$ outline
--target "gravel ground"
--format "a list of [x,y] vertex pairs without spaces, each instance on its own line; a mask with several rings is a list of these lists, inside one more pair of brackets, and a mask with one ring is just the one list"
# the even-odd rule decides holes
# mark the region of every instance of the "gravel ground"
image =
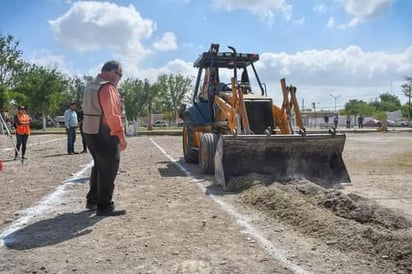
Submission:
[[[3,242],[0,247],[0,272],[5,273],[317,273],[412,273],[412,164],[412,133],[391,133],[348,133],[343,157],[353,182],[339,190],[325,190],[304,179],[286,183],[275,182],[264,176],[253,174],[240,178],[248,186],[236,193],[225,192],[214,184],[214,177],[200,174],[198,166],[185,164],[182,159],[181,136],[141,136],[128,138],[128,149],[122,155],[120,170],[116,183],[114,199],[118,207],[128,210],[125,216],[104,218],[84,209],[88,184],[87,177],[92,162],[89,154],[67,155],[65,135],[30,135],[27,159],[24,163],[12,160],[13,153],[6,136],[0,136],[0,156],[3,160],[3,170],[0,174],[0,237]],[[75,149],[81,150],[79,138]]]

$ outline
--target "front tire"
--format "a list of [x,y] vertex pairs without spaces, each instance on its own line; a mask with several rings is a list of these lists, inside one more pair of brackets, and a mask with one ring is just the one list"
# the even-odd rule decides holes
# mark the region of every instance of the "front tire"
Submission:
[[194,122],[190,116],[189,117],[185,117],[184,121],[183,130],[183,147],[184,159],[186,163],[198,163],[198,151],[194,149],[193,148],[194,123]]
[[200,141],[199,156],[199,166],[201,170],[204,174],[213,174],[214,172],[214,161],[217,144],[218,140],[218,136],[216,134],[210,133],[206,133],[204,134],[203,134]]

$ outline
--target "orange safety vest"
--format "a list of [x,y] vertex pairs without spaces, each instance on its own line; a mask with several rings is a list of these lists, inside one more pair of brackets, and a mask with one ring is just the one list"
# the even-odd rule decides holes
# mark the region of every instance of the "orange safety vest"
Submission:
[[22,135],[26,135],[24,134],[30,135],[30,123],[31,119],[29,115],[28,114],[24,114],[18,113],[16,116],[17,120],[15,121],[16,125],[16,134]]

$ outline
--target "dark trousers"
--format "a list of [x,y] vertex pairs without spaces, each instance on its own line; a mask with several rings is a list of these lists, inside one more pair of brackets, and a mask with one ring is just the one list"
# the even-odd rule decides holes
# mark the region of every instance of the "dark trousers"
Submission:
[[114,182],[118,171],[120,160],[120,146],[118,136],[110,136],[110,129],[106,126],[102,125],[98,134],[84,134],[85,140],[90,153],[92,155],[94,162],[94,166],[91,171],[90,182],[90,187],[87,198],[88,203],[97,203],[98,209],[104,210],[111,206],[114,187]]
[[66,128],[67,138],[67,147],[68,153],[73,153],[74,151],[74,144],[76,140],[76,128],[74,127],[69,127],[71,128]]
[[24,156],[26,152],[26,146],[28,138],[28,136],[27,134],[19,135],[21,134],[16,134],[16,147],[15,156],[17,156],[19,151],[20,151],[20,146],[22,149],[22,156]]
[[87,151],[86,141],[85,140],[83,131],[82,126],[81,124],[79,127],[81,136],[82,138],[83,151]]

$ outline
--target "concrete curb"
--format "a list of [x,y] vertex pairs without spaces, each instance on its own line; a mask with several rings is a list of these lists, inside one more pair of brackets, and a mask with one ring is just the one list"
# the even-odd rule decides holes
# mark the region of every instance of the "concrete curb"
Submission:
[[[182,136],[183,129],[161,130],[155,129],[157,130],[146,131],[148,130],[142,131],[138,131],[135,136],[153,136],[157,135]],[[361,129],[355,128],[350,129],[342,128],[338,128],[337,133],[383,133],[376,128],[365,128]],[[50,131],[36,130],[32,130],[31,135],[52,134],[66,134],[66,131]],[[387,133],[396,132],[396,133],[401,132],[408,132],[412,133],[412,128],[389,128]],[[307,129],[307,134],[322,133],[328,133],[328,129]],[[14,131],[10,132],[14,135],[15,133]]]

